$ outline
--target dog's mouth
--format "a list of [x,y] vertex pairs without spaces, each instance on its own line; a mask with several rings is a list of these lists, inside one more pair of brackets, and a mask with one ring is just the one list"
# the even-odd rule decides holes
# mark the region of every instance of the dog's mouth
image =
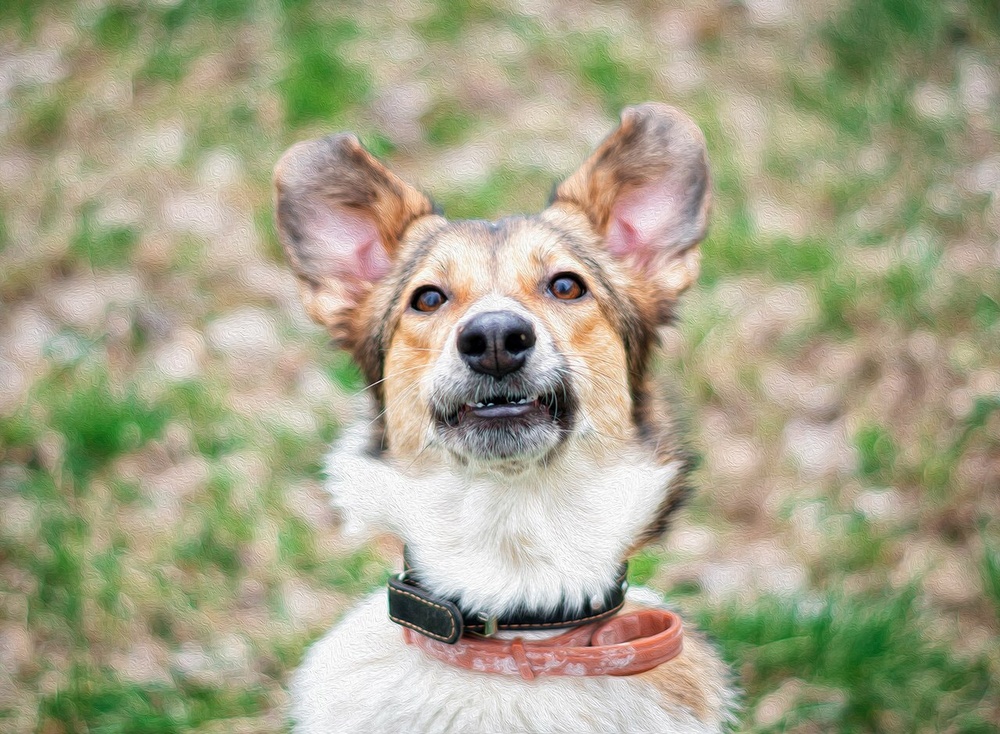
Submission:
[[543,456],[561,443],[571,427],[574,401],[568,385],[561,384],[547,389],[499,390],[485,396],[478,392],[470,399],[457,399],[446,405],[439,405],[434,411],[439,434],[447,445],[460,454],[469,458],[488,459],[509,459],[517,457]]
[[444,421],[451,428],[469,421],[504,421],[537,417],[552,420],[558,420],[561,408],[565,415],[565,407],[554,393],[542,395],[538,394],[521,396],[493,395],[476,402],[468,402],[442,417]]

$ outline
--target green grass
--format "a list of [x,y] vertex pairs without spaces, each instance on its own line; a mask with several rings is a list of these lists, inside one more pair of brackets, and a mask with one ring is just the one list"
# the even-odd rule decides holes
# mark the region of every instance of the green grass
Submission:
[[119,225],[101,226],[95,222],[93,207],[89,206],[83,208],[78,218],[78,228],[70,243],[70,254],[89,267],[96,269],[123,268],[129,264],[131,255],[138,241],[138,232],[132,227]]
[[947,28],[947,11],[943,5],[929,0],[854,0],[826,26],[825,34],[838,70],[865,80],[884,67],[887,61],[902,50],[935,48],[944,38]]
[[337,557],[335,561],[315,570],[318,578],[329,588],[341,590],[346,593],[357,595],[385,585],[391,572],[391,568],[386,561],[369,548],[363,549]]
[[268,702],[264,691],[251,689],[234,693],[190,681],[175,680],[174,685],[152,684],[137,684],[121,680],[112,670],[76,668],[69,687],[43,699],[40,706],[41,727],[62,725],[63,730],[93,732],[103,734],[179,734],[196,730],[206,724],[256,715],[266,708]]
[[941,731],[955,725],[958,731],[991,731],[990,664],[986,658],[962,656],[925,634],[918,597],[914,589],[847,596],[837,591],[808,602],[774,598],[759,599],[750,607],[736,605],[703,611],[699,617],[730,659],[737,663],[750,707],[758,703],[763,693],[774,690],[784,681],[795,678],[805,684],[802,694],[795,698],[777,722],[755,731],[786,731],[807,724],[832,732],[880,732],[889,728],[902,731]]
[[652,85],[649,74],[642,69],[620,59],[620,55],[611,39],[603,35],[592,35],[574,39],[574,48],[579,75],[586,84],[597,93],[602,100],[608,113],[616,115],[624,106],[637,103],[649,98]]
[[976,321],[976,326],[982,330],[990,330],[1000,319],[1000,302],[996,297],[986,294],[978,294],[975,304],[974,317]]
[[196,448],[201,455],[216,461],[225,455],[233,452],[245,445],[247,441],[245,432],[220,402],[218,391],[213,390],[211,385],[194,381],[187,381],[174,386],[166,400],[173,416],[182,420],[191,427]]
[[956,474],[964,456],[971,452],[994,449],[996,444],[985,429],[992,418],[1000,412],[1000,399],[995,396],[984,396],[976,399],[969,413],[956,425],[951,433],[942,440],[934,440],[924,452],[925,456],[922,464],[909,472],[917,476],[912,480],[926,488],[930,497],[939,502],[946,501],[951,493],[956,479]]
[[207,19],[211,22],[219,24],[237,23],[250,19],[253,3],[242,2],[238,0],[181,0],[180,2],[172,3],[163,14],[162,22],[164,27],[172,31],[180,30],[189,24],[203,22]]
[[643,585],[650,581],[655,575],[662,561],[662,559],[656,554],[647,551],[638,553],[629,559],[628,578],[630,584]]
[[121,388],[112,385],[108,375],[100,369],[90,370],[83,368],[52,375],[41,390],[40,400],[49,406],[50,414],[50,425],[62,435],[65,442],[65,465],[72,475],[81,485],[81,492],[92,473],[106,465],[113,458],[138,447],[161,432],[166,421],[166,412],[160,407],[147,405],[133,385]]
[[780,282],[800,282],[831,275],[838,261],[834,243],[812,240],[793,240],[789,238],[768,239],[753,233],[745,218],[741,218],[723,231],[712,231],[704,246],[704,264],[702,269],[701,282],[707,285],[713,284],[723,277],[730,276],[734,273],[763,273]]
[[447,217],[456,219],[463,218],[495,218],[507,213],[541,208],[553,182],[552,178],[543,171],[511,167],[503,167],[493,172],[480,184],[443,193],[438,197],[438,201]]
[[415,30],[429,42],[453,42],[472,24],[492,19],[500,16],[500,12],[493,4],[479,0],[468,2],[464,0],[435,0],[432,12],[415,24]]
[[[294,542],[312,547],[312,531],[280,504],[265,510],[266,494],[249,506],[235,496],[233,478],[216,473],[195,497],[188,516],[196,521],[161,561],[137,575],[130,557],[144,541],[122,527],[105,545],[101,536],[108,528],[108,511],[131,506],[142,509],[150,498],[119,481],[101,501],[89,488],[95,477],[107,472],[109,462],[159,436],[167,419],[188,421],[203,428],[226,419],[226,411],[192,386],[181,385],[152,407],[139,397],[134,386],[117,387],[105,369],[86,360],[74,367],[52,373],[39,390],[36,399],[48,409],[47,429],[58,431],[65,446],[64,465],[50,472],[36,458],[42,431],[28,415],[16,415],[0,420],[0,441],[4,458],[22,462],[26,472],[0,479],[0,499],[16,495],[29,502],[38,523],[34,540],[27,546],[0,535],[0,561],[5,569],[17,568],[35,581],[27,600],[26,623],[47,642],[67,652],[72,668],[59,672],[62,684],[37,700],[37,731],[146,732],[188,732],[216,722],[262,716],[272,707],[271,694],[260,685],[210,685],[174,671],[169,682],[143,683],[131,681],[103,663],[93,649],[97,638],[125,634],[137,624],[175,648],[191,637],[191,623],[234,594],[249,571],[244,562],[261,520],[268,512],[294,531]],[[383,563],[367,551],[345,558],[331,569],[322,554],[310,553],[308,568],[323,582],[355,594],[386,578]],[[301,651],[302,644],[286,633],[272,638],[274,650],[260,649],[261,660],[287,658],[290,649]],[[23,674],[25,685],[57,668],[44,659]],[[241,444],[221,445],[211,439],[202,446],[208,455],[223,455]],[[162,589],[160,600],[151,604],[146,588],[151,581]],[[145,598],[147,607],[137,609],[135,602]],[[292,569],[300,565],[284,557]]]
[[0,253],[1,255],[10,243],[10,236],[5,214],[0,213]]
[[286,121],[292,128],[313,122],[337,120],[351,107],[365,100],[370,92],[371,84],[367,70],[344,59],[338,51],[339,45],[358,36],[359,30],[352,21],[341,20],[328,26],[303,27],[296,22],[288,22],[289,61],[281,87],[284,100]]
[[176,84],[183,79],[188,70],[189,60],[185,53],[175,50],[169,46],[161,46],[156,48],[138,74],[139,79],[149,82],[158,82],[166,84]]
[[349,392],[356,392],[363,387],[364,381],[360,370],[345,352],[336,352],[331,354],[325,365],[326,371],[335,382]]
[[23,132],[24,138],[29,146],[36,150],[43,150],[56,144],[62,136],[67,121],[67,107],[61,100],[46,100],[38,102],[27,112]]
[[898,447],[885,427],[874,425],[869,425],[860,429],[855,437],[855,443],[859,456],[859,471],[862,477],[869,480],[884,481],[891,477],[898,452]]
[[234,500],[233,479],[220,474],[210,480],[198,500],[199,506],[193,508],[196,521],[193,528],[179,541],[174,555],[181,567],[205,572],[217,571],[224,583],[238,582],[244,569],[242,559],[254,534],[255,522],[248,510],[239,506]]
[[74,512],[74,504],[64,491],[44,476],[35,476],[22,490],[33,493],[42,513],[37,544],[28,556],[22,556],[23,563],[38,581],[38,590],[28,607],[28,621],[48,629],[50,635],[57,639],[62,637],[74,645],[85,644],[83,607],[85,596],[83,588],[86,565],[82,550],[89,530],[88,523]]
[[452,145],[460,142],[466,138],[476,125],[476,119],[473,112],[463,108],[461,104],[455,101],[444,101],[427,112],[421,119],[421,123],[424,128],[427,139],[431,144],[438,146]]
[[993,605],[995,613],[1000,621],[1000,544],[992,543],[984,536],[984,545],[980,572],[986,598]]
[[94,32],[97,43],[109,49],[121,50],[134,42],[140,31],[140,10],[134,6],[125,4],[113,3],[103,10],[95,25]]

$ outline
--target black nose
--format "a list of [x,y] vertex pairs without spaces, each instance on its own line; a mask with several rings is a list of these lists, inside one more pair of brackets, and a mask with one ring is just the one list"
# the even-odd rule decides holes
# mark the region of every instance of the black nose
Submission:
[[528,320],[510,311],[485,312],[476,316],[460,329],[457,339],[457,347],[462,358],[472,370],[498,378],[515,371],[522,367],[536,340],[534,329]]

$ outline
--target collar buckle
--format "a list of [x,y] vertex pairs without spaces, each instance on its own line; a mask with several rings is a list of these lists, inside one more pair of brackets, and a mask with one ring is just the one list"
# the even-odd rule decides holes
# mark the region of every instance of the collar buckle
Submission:
[[477,616],[483,625],[483,630],[480,634],[485,637],[492,637],[496,634],[498,627],[498,617],[495,615],[488,615],[484,613],[479,613]]

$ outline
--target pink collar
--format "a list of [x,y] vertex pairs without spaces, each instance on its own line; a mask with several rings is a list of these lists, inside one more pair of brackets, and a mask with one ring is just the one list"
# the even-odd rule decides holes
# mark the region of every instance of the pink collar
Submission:
[[527,681],[539,676],[568,676],[631,675],[647,671],[676,657],[682,651],[683,633],[681,618],[673,612],[655,609],[643,609],[635,612],[620,614],[605,622],[578,627],[556,637],[533,641],[488,638],[467,634],[453,644],[440,642],[406,628],[401,631],[406,642],[420,648],[429,655],[452,665],[474,671],[505,675],[519,675]]

